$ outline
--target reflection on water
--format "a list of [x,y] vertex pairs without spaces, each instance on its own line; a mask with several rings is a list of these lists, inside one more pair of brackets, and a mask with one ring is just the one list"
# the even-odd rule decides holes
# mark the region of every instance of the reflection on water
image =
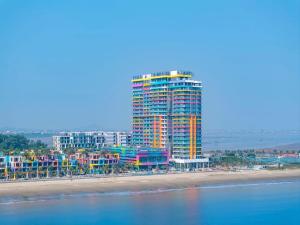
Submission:
[[121,224],[146,225],[151,224],[170,225],[183,224],[192,225],[231,224],[290,224],[288,225],[298,224],[298,216],[300,213],[300,179],[287,182],[277,182],[248,184],[236,185],[237,184],[212,186],[179,190],[151,192],[103,194],[83,194],[71,196],[59,195],[61,196],[50,196],[47,198],[36,198],[18,199],[19,203],[6,202],[2,199],[0,205],[0,212],[1,224],[8,224],[12,225],[19,224],[25,225],[42,224],[44,225],[53,224],[75,225],[80,224]]

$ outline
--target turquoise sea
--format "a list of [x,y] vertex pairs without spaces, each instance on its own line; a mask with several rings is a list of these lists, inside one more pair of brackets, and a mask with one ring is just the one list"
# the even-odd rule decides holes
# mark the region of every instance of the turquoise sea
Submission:
[[162,191],[163,190],[130,193],[126,192],[99,194],[78,194],[71,196],[60,195],[60,196],[37,197],[31,198],[0,198],[0,224],[3,225],[7,224],[12,225],[44,225],[53,224],[60,225],[95,224],[146,225],[150,224],[167,225],[249,225],[296,225],[300,225],[300,179],[289,179],[291,180],[261,181],[252,181],[252,183],[245,183],[219,184],[197,188]]

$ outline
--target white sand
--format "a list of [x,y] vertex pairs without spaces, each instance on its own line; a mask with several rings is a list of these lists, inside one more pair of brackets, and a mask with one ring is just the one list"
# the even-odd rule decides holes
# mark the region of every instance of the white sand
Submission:
[[190,173],[168,174],[159,175],[141,176],[113,177],[94,178],[84,179],[62,180],[33,181],[6,183],[0,183],[0,196],[33,196],[40,195],[63,194],[70,194],[84,192],[104,192],[127,191],[137,191],[163,189],[185,188],[199,186],[205,184],[232,182],[247,182],[253,180],[272,180],[286,178],[300,178],[300,169],[292,169],[288,170],[278,170],[270,171],[266,170],[256,171],[228,172],[204,172]]

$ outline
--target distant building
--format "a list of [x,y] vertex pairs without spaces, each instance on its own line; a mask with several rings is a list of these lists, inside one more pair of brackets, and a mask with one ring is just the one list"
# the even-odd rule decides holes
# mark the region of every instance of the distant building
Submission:
[[133,95],[133,123],[132,144],[136,146],[160,148],[169,150],[171,156],[174,161],[180,163],[189,164],[187,163],[197,164],[198,160],[202,162],[201,149],[201,143],[202,139],[201,130],[201,96],[202,86],[200,81],[192,80],[192,73],[185,71],[170,71],[164,72],[140,75],[134,77],[132,81]]
[[104,140],[105,140],[104,146],[127,146],[131,145],[131,134],[127,132],[103,132],[104,136]]
[[98,149],[107,146],[127,146],[131,145],[131,134],[127,132],[112,132],[96,131],[91,132],[63,132],[58,135],[53,136],[53,145],[56,150],[62,150],[68,148],[94,148]]

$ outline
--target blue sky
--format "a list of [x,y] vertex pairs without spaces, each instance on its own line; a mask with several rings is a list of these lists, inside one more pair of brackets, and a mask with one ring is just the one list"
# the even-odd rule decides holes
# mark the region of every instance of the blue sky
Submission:
[[133,75],[152,72],[179,69],[189,70],[195,72],[195,78],[203,81],[203,121],[204,129],[273,129],[277,130],[300,129],[300,1],[174,1],[80,1],[72,0],[33,1],[0,0],[0,127],[9,127],[43,129],[76,129],[91,128],[129,130],[131,121],[131,93],[130,80]]

